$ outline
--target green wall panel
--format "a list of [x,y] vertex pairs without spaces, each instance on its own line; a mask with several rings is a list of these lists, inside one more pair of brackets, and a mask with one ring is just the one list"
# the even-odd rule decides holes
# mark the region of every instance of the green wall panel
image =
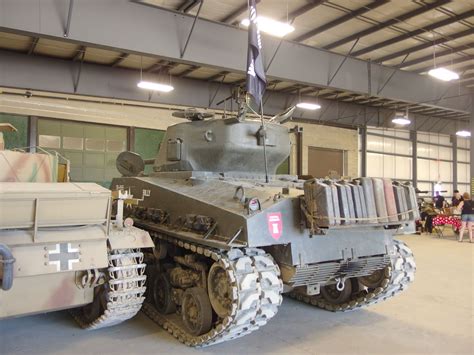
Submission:
[[[144,159],[151,159],[156,157],[159,150],[160,145],[164,137],[165,131],[137,128],[135,130],[135,145],[132,150],[137,153]],[[152,171],[152,165],[147,165],[145,169],[146,175]]]
[[[58,152],[67,158],[71,161],[71,181],[80,181],[95,182],[109,188],[112,178],[121,176],[115,167],[115,160],[120,151],[126,150],[127,144],[127,128],[95,124],[46,119],[39,119],[38,124],[38,142],[51,145],[50,149]],[[54,139],[60,142],[57,147],[51,147],[57,143]]]
[[13,125],[19,131],[15,132],[5,132],[3,133],[5,144],[6,149],[22,148],[28,146],[28,117],[24,116],[19,116],[11,115],[0,113],[0,123],[9,123]]
[[287,158],[277,169],[277,174],[289,174],[289,158]]

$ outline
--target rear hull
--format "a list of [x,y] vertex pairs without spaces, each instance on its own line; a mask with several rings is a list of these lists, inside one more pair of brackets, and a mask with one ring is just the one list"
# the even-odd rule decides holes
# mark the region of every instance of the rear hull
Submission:
[[76,284],[75,280],[76,272],[65,272],[52,274],[38,275],[27,277],[16,278],[11,289],[6,292],[0,291],[0,319],[23,316],[60,310],[78,307],[92,302],[93,298],[93,288],[79,288]]

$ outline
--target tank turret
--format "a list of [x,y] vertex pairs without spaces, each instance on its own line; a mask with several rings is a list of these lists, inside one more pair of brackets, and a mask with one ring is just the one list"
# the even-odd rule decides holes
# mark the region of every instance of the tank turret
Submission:
[[175,171],[202,171],[219,173],[240,172],[259,174],[264,173],[264,157],[263,150],[264,128],[266,135],[266,150],[268,169],[269,174],[275,174],[277,168],[290,154],[290,142],[288,128],[279,124],[267,123],[263,128],[259,121],[246,121],[240,122],[234,119],[212,119],[210,120],[194,120],[169,127],[165,135],[164,140],[154,164],[154,172]]

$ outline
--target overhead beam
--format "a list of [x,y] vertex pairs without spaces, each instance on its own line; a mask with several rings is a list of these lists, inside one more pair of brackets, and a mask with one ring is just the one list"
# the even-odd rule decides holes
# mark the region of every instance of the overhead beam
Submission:
[[[187,36],[187,29],[191,28],[194,17],[185,14],[178,16],[173,12],[160,8],[150,7],[126,0],[104,0],[97,2],[80,1],[75,3],[74,15],[81,19],[72,25],[67,42],[132,54],[161,58],[169,61],[202,66],[241,74],[245,74],[246,66],[247,31],[200,18],[184,58],[180,60],[180,53]],[[268,78],[304,84],[310,86],[348,91],[371,95],[368,89],[377,87],[391,75],[394,69],[349,57],[336,77],[328,87],[327,80],[327,72],[333,72],[345,56],[281,39],[263,35],[264,58],[271,58],[276,48],[280,45],[280,49],[267,73]],[[56,15],[61,8],[61,4],[56,0],[41,0],[42,8],[29,6],[28,1],[2,0],[2,13],[8,13],[8,16],[0,16],[0,31],[11,32],[63,41],[63,20]],[[435,101],[446,92],[446,97],[458,97],[439,101],[438,106],[466,112],[467,98],[463,95],[467,89],[408,72],[397,70],[390,82],[378,96],[390,99],[412,102],[424,102]]]
[[200,2],[203,0],[185,0],[177,9],[177,11],[181,12],[186,13],[190,12],[193,8],[200,4]]
[[474,63],[472,64],[471,64],[459,67],[454,69],[455,70],[458,72],[464,73],[471,70],[474,70]]
[[146,72],[153,73],[161,70],[166,68],[167,72],[168,71],[179,65],[179,63],[164,61],[160,60],[147,69]]
[[182,77],[186,76],[199,69],[201,67],[197,66],[192,66],[179,73],[178,76]]
[[326,2],[328,0],[313,0],[311,1],[310,1],[306,4],[293,11],[288,14],[288,16],[284,16],[280,18],[280,21],[286,21],[288,18],[288,21],[292,21],[298,17],[303,15]]
[[[474,16],[474,10],[470,10],[455,16],[449,17],[445,19],[431,24],[423,27],[400,35],[364,48],[359,50],[352,53],[353,56],[360,56],[385,47],[405,40],[417,36],[426,32],[432,31],[438,28],[449,25],[469,17]],[[436,40],[435,43],[438,44],[451,40],[452,35],[449,35]],[[427,48],[433,45],[433,41],[429,41],[427,46],[422,48]],[[399,55],[405,54],[410,52],[405,52],[405,53]],[[378,60],[383,61],[382,58]],[[411,52],[416,50],[411,50]]]
[[27,53],[29,55],[33,54],[39,41],[39,37],[35,37],[33,38]]
[[463,74],[460,78],[460,81],[470,80],[474,79],[474,73],[469,73],[464,75]]
[[420,15],[451,2],[451,0],[438,0],[431,4],[423,5],[417,9],[409,11],[403,14],[389,20],[363,30],[349,36],[327,45],[322,48],[330,50],[353,41],[359,38],[364,37],[388,27],[395,25],[401,22]]
[[111,65],[113,67],[120,65],[124,61],[131,55],[127,53],[121,53],[119,56]]
[[[136,80],[138,76],[138,70],[88,63],[84,62],[82,66],[81,80],[77,86],[77,95],[147,102],[168,105],[175,105],[216,109],[223,109],[224,105],[215,104],[227,96],[233,85],[222,83],[203,84],[200,80],[177,77],[173,78],[174,91],[165,95],[154,95],[149,99],[148,92],[136,87]],[[66,94],[74,94],[74,80],[71,76],[71,61],[38,56],[33,56],[0,50],[0,87],[14,88],[28,90],[36,90]],[[294,119],[305,119],[310,122],[327,124],[333,122],[349,127],[356,127],[364,124],[360,112],[362,106],[349,103],[340,102],[336,105],[332,105],[330,101],[318,97],[318,101],[326,110],[323,118],[322,112],[306,113],[302,112],[295,112]],[[268,98],[264,107],[264,112],[269,115],[277,114],[285,109],[284,102],[294,100],[295,96],[274,91]],[[34,113],[38,116],[51,117],[51,110],[45,109],[41,115],[42,107],[33,106],[30,112],[24,110],[23,114]],[[18,110],[18,105],[7,103],[0,94],[0,111],[5,112],[12,110]],[[368,116],[374,114],[377,110],[369,107],[367,111]],[[216,94],[214,104],[209,105],[209,97]],[[74,119],[74,112],[63,113]],[[389,114],[390,110],[380,110],[385,114]]]
[[[451,65],[458,64],[474,60],[474,55],[470,55],[472,56],[461,56],[458,58],[441,62],[438,59],[436,62],[437,66]],[[418,64],[424,62],[428,60],[432,60],[434,56],[430,55],[420,58],[410,62],[413,63],[408,65],[406,61],[403,65],[403,67],[405,67]],[[434,63],[427,66],[414,70],[413,72],[418,73],[423,73],[433,68],[434,67]],[[450,51],[445,51],[443,51],[447,54],[445,55],[453,53]],[[440,55],[438,52],[435,56],[439,59]]]
[[[248,4],[247,0],[244,0],[244,1],[240,7],[230,14],[224,17],[221,21],[221,22],[231,24],[229,23],[233,23],[237,18],[243,14],[248,11]],[[260,1],[261,0],[256,0],[257,5]]]
[[329,29],[339,25],[356,17],[366,13],[376,8],[386,4],[390,1],[387,0],[376,0],[371,3],[365,6],[363,6],[340,17],[336,19],[318,27],[299,36],[293,39],[297,42],[302,42],[323,32]]
[[396,52],[376,59],[376,61],[380,63],[408,54],[425,49],[431,47],[435,44],[438,45],[443,43],[474,34],[474,28],[470,28],[470,29],[460,32],[448,35],[449,37],[440,38],[433,42],[427,42],[402,50]]
[[72,61],[77,61],[84,57],[86,52],[87,48],[86,46],[80,46],[76,53],[72,59]]
[[211,76],[205,79],[208,81],[213,81],[222,78],[222,77],[227,75],[231,72],[227,71],[222,71],[218,73]]

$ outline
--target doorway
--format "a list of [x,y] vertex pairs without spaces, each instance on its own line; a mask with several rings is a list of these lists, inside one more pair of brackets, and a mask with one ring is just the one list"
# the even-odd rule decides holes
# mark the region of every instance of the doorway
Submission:
[[315,147],[308,147],[308,174],[314,177],[319,178],[323,178],[327,176],[335,174],[341,176],[345,175],[346,170],[345,167],[345,151],[343,150],[331,149]]

